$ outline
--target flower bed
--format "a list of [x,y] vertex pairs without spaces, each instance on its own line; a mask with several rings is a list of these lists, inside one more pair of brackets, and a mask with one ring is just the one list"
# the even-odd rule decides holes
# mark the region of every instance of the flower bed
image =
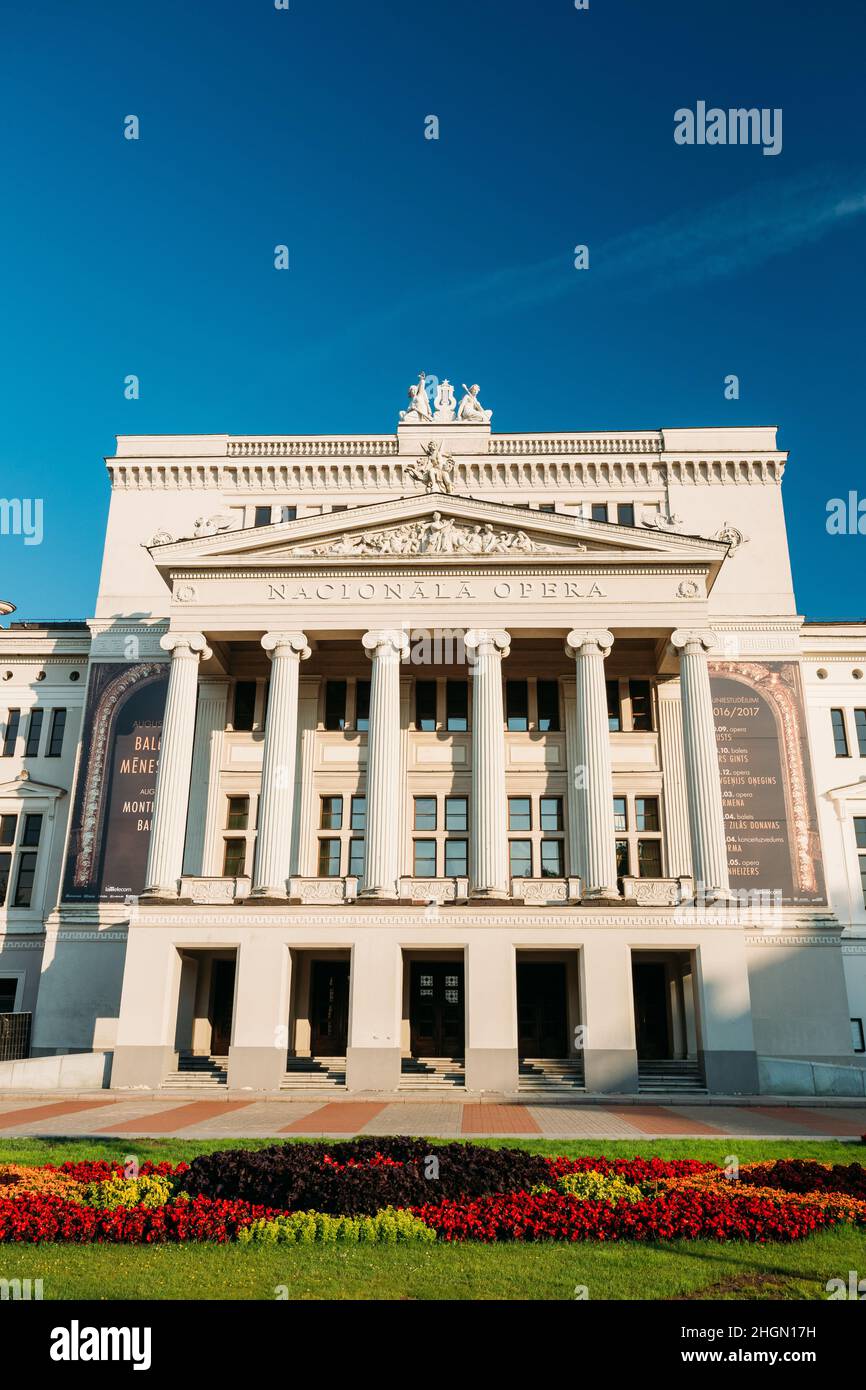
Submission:
[[288,1144],[255,1151],[229,1150],[197,1158],[190,1164],[144,1164],[130,1177],[119,1163],[95,1162],[0,1167],[0,1242],[142,1243],[217,1242],[307,1244],[321,1242],[399,1244],[437,1241],[613,1241],[660,1242],[678,1239],[765,1242],[793,1241],[842,1223],[866,1228],[866,1170],[858,1164],[832,1166],[796,1160],[742,1166],[735,1180],[716,1165],[695,1160],[550,1158],[515,1149],[490,1149],[466,1143],[431,1146],[423,1140],[397,1139]]

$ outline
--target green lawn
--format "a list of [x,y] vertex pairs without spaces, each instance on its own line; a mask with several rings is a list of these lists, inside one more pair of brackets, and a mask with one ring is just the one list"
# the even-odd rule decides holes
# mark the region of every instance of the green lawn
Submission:
[[[455,1245],[388,1247],[249,1247],[209,1245],[152,1247],[40,1245],[0,1247],[0,1279],[42,1278],[45,1299],[276,1299],[280,1288],[289,1299],[461,1300],[573,1300],[584,1286],[590,1299],[824,1299],[827,1280],[866,1268],[866,1234],[843,1228],[786,1246],[684,1241],[651,1247],[637,1244]],[[732,1151],[742,1161],[782,1157],[815,1157],[838,1162],[863,1161],[864,1147],[832,1141],[610,1141],[482,1140],[549,1153],[708,1158],[720,1162]],[[228,1147],[261,1147],[272,1141],[116,1140],[9,1139],[0,1143],[0,1162],[60,1162],[67,1158],[119,1158],[132,1151],[141,1159],[189,1159],[200,1153]]]
[[[472,1138],[470,1143],[492,1147],[512,1147],[550,1155],[603,1154],[610,1157],[698,1158],[723,1164],[728,1155],[734,1154],[743,1162],[792,1157],[818,1159],[825,1162],[866,1163],[866,1146],[859,1141],[817,1140],[674,1139],[670,1140],[569,1140],[505,1138],[488,1139]],[[29,1138],[0,1139],[0,1161],[35,1164],[81,1159],[120,1159],[132,1153],[142,1160],[189,1160],[200,1154],[235,1148],[258,1149],[282,1142],[311,1142],[305,1139],[291,1140],[270,1138],[209,1140],[155,1139],[132,1137],[67,1139]],[[430,1139],[431,1146],[452,1141],[441,1139]]]
[[227,1245],[152,1247],[40,1245],[0,1247],[0,1278],[42,1278],[44,1299],[275,1299],[279,1286],[286,1286],[289,1299],[574,1300],[577,1286],[585,1286],[590,1299],[665,1299],[683,1297],[766,1299],[825,1299],[827,1280],[865,1267],[866,1237],[847,1228],[823,1234],[795,1244],[767,1246],[683,1242],[662,1246],[576,1244],[482,1246],[477,1244],[391,1247],[242,1247]]

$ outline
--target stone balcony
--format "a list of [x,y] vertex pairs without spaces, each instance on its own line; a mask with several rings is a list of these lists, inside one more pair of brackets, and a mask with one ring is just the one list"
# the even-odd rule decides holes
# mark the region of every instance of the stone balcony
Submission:
[[639,906],[652,906],[667,907],[676,906],[692,900],[694,893],[692,880],[688,877],[670,878],[645,878],[626,876],[622,879],[623,889],[623,897],[627,903],[633,903]]
[[179,899],[194,903],[211,905],[230,904],[237,900],[246,898],[250,894],[251,882],[250,877],[225,877],[183,876],[180,881]]
[[518,877],[511,879],[511,900],[526,905],[552,905],[574,903],[580,902],[581,892],[580,879],[576,877],[560,878],[547,877],[541,878]]
[[466,877],[423,878],[405,877],[400,880],[399,892],[401,899],[415,904],[444,903],[458,903],[467,901],[469,894],[469,881]]

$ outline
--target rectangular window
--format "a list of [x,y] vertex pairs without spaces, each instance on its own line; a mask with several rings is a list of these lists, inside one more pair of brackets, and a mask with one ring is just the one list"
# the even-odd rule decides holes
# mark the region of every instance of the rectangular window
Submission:
[[505,685],[506,724],[509,732],[528,731],[528,680],[506,680]]
[[271,524],[272,510],[270,505],[266,506],[256,506],[254,510],[254,526],[258,528]]
[[530,840],[523,840],[511,839],[509,843],[509,851],[510,873],[512,878],[532,877],[532,848]]
[[[36,870],[37,854],[33,852],[19,854],[14,904],[15,907],[30,907]],[[41,817],[37,818],[41,821]]]
[[[866,1050],[866,1035],[864,1035],[864,1027],[862,1018],[850,1018],[851,1028],[852,1046],[854,1053],[863,1054]],[[2,1011],[2,1006],[0,1006],[0,1011]]]
[[549,503],[544,504],[539,504],[537,510],[544,513],[555,513],[555,504]]
[[5,904],[7,894],[11,870],[12,856],[10,852],[4,851],[0,851],[0,907]]
[[413,849],[413,872],[416,877],[436,877],[436,840],[415,839]]
[[617,876],[620,880],[625,876],[630,875],[630,861],[629,842],[626,840],[616,840],[616,866]]
[[48,746],[46,750],[46,757],[55,758],[61,756],[63,743],[67,712],[65,708],[53,709]]
[[20,842],[21,847],[34,849],[39,846],[43,817],[41,813],[25,814],[24,826]]
[[656,832],[660,830],[658,797],[636,797],[635,807],[636,831]]
[[468,831],[468,798],[459,796],[446,796],[445,801],[445,830],[450,831]]
[[854,714],[859,756],[866,757],[866,709],[855,709]]
[[20,709],[11,709],[8,711],[2,751],[2,757],[14,757],[20,722]]
[[542,839],[540,843],[541,847],[541,877],[561,878],[564,872],[563,861],[563,842],[559,839]]
[[445,838],[445,861],[444,872],[446,877],[465,877],[468,872],[468,843],[467,839],[451,838]]
[[635,509],[633,503],[619,503],[617,506],[617,520],[620,525],[635,526]]
[[35,707],[30,714],[25,749],[25,757],[34,757],[38,756],[44,716],[44,710]]
[[16,1000],[17,986],[17,979],[13,977],[7,977],[5,978],[0,978],[0,1013],[13,1013]]
[[318,877],[340,877],[341,842],[338,838],[319,839],[318,866]]
[[328,830],[342,830],[343,810],[343,799],[342,795],[321,796],[320,828]]
[[629,694],[631,703],[632,719],[632,726],[633,730],[649,731],[653,729],[652,718],[651,689],[650,680],[629,680]]
[[14,845],[17,822],[17,814],[5,814],[0,817],[0,846],[10,846]]
[[279,509],[279,518],[281,522],[287,522],[297,519],[297,507],[290,505],[282,505]]
[[357,795],[351,797],[350,828],[353,830],[366,830],[366,797]]
[[844,713],[843,709],[831,709],[832,728],[835,752],[836,757],[849,757],[849,752],[847,734],[845,723]]
[[540,827],[543,832],[554,832],[563,830],[563,803],[561,797],[549,797],[541,796],[540,801]]
[[243,877],[245,873],[246,847],[246,842],[243,838],[238,837],[234,838],[225,838],[224,846],[223,877]]
[[336,731],[345,729],[346,717],[346,706],[347,684],[345,680],[327,680],[325,687],[325,701],[324,726],[326,730]]
[[627,798],[616,796],[613,798],[614,818],[614,827],[615,831],[623,832],[628,830]]
[[349,853],[348,876],[363,878],[365,850],[365,840],[361,838],[351,838],[349,844]]
[[531,799],[527,797],[508,797],[508,831],[528,831],[532,829],[531,818]]
[[232,722],[233,729],[240,731],[251,731],[254,725],[256,698],[256,681],[240,680],[235,682]]
[[229,796],[228,803],[226,829],[230,830],[243,831],[248,830],[250,800],[248,796]]
[[437,802],[435,797],[414,797],[414,830],[432,831],[437,829]]
[[537,699],[538,729],[543,732],[558,732],[560,728],[559,693],[559,684],[557,680],[539,679],[537,683]]
[[866,906],[866,817],[854,817],[855,840],[858,851],[861,886],[863,892],[864,904]]
[[606,683],[606,688],[609,732],[619,732],[622,726],[619,683],[618,679],[608,679]]
[[591,503],[591,519],[595,521],[599,521],[608,522],[608,507],[607,503]]
[[356,684],[356,707],[355,728],[360,731],[369,731],[371,681],[367,680],[359,680]]
[[640,839],[638,843],[638,872],[640,877],[649,878],[661,878],[661,841],[657,839]]
[[435,731],[437,711],[437,685],[435,680],[415,680],[415,728],[422,731]]
[[446,730],[464,732],[468,730],[468,680],[453,680],[449,679],[446,683]]

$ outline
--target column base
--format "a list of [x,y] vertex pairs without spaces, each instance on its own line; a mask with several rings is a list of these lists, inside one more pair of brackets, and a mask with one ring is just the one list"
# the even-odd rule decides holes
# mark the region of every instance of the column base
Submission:
[[258,904],[267,903],[284,903],[288,901],[289,895],[286,888],[270,887],[261,887],[252,889],[246,901],[255,900]]
[[178,1051],[170,1046],[155,1045],[151,1046],[116,1046],[114,1050],[111,1080],[111,1087],[119,1089],[127,1088],[158,1089],[167,1075],[178,1068]]
[[711,1093],[753,1095],[760,1093],[757,1057],[756,1051],[705,1050],[700,1055],[703,1066],[707,1091]]
[[259,1091],[278,1091],[286,1068],[286,1051],[272,1046],[257,1047],[229,1046],[227,1085],[229,1089],[239,1089]]
[[468,1091],[485,1091],[511,1094],[518,1090],[518,1049],[474,1048],[467,1048],[465,1056],[465,1067],[466,1087]]
[[173,887],[152,886],[147,888],[140,896],[139,901],[147,903],[178,902],[179,896],[179,882]]
[[636,1094],[638,1090],[638,1066],[636,1049],[584,1049],[585,1089],[587,1093],[599,1093],[603,1094],[619,1092]]
[[623,902],[623,898],[616,886],[607,886],[591,889],[581,888],[581,901],[589,901],[602,904],[610,903],[619,904]]
[[398,1047],[380,1048],[362,1048],[349,1046],[347,1050],[347,1091],[381,1091],[396,1092],[400,1084],[401,1068],[401,1053]]
[[510,896],[509,890],[505,889],[493,887],[470,887],[469,894],[469,900],[474,901],[478,900],[485,901],[502,901],[508,899]]
[[370,901],[389,904],[401,903],[396,886],[388,888],[380,887],[362,888],[357,895],[357,901]]

